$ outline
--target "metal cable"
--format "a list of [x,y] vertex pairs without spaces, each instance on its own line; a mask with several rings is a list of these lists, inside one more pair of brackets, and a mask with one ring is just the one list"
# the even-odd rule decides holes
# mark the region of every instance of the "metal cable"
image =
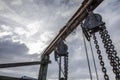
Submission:
[[94,55],[92,46],[91,41],[90,39],[90,43],[89,41],[90,45],[91,51],[93,59],[94,66],[96,75],[97,80],[99,80],[97,69],[96,63]]
[[83,32],[82,33],[84,44],[86,55],[87,60],[88,64],[89,71],[90,77],[91,80],[93,79],[92,76],[90,64],[90,60],[89,60],[87,48],[85,38]]

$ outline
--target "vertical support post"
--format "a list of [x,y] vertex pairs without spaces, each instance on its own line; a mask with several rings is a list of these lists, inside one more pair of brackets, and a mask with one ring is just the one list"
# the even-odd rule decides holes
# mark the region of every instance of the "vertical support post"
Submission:
[[41,64],[39,72],[38,80],[46,80],[47,76],[48,65],[49,59],[49,55],[44,55],[41,57],[41,61],[44,61],[46,63],[42,64]]

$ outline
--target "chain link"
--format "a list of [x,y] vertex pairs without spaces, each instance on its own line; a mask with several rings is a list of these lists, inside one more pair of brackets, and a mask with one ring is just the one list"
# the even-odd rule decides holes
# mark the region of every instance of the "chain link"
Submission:
[[114,72],[116,76],[116,80],[120,80],[120,60],[118,56],[117,57],[117,53],[115,49],[114,50],[114,45],[112,44],[112,40],[110,38],[110,34],[109,36],[107,29],[106,31],[106,26],[105,29],[101,31],[99,31],[100,36],[101,34],[102,41],[106,50],[106,52],[108,55],[108,59],[110,60],[110,64],[113,68],[113,72]]
[[64,55],[64,72],[65,80],[69,79],[68,78],[68,53],[65,57]]
[[107,75],[107,71],[104,65],[103,58],[101,54],[101,52],[99,48],[98,42],[96,37],[94,33],[93,36],[93,38],[95,46],[96,50],[97,48],[98,59],[100,60],[100,64],[102,67],[102,71],[104,74],[104,78],[105,80],[109,80],[109,76]]

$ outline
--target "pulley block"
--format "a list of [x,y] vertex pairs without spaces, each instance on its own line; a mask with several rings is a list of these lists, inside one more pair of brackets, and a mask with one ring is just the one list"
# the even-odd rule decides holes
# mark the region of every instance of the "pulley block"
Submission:
[[106,28],[104,26],[105,24],[102,20],[102,18],[100,14],[96,14],[92,12],[91,13],[90,11],[88,16],[81,25],[83,32],[87,40],[90,41],[91,34],[95,33]]
[[84,25],[85,27],[90,34],[91,34],[103,29],[104,27],[102,26],[106,23],[102,22],[102,18],[101,15],[97,14],[95,14],[92,12],[91,11],[86,19],[85,18]]
[[60,41],[60,42],[54,52],[55,52],[55,58],[57,58],[59,56],[67,56],[68,52],[68,46],[62,41]]

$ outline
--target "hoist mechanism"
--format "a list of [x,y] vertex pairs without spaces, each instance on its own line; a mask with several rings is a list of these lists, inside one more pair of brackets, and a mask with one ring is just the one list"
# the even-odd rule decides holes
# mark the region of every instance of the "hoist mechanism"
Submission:
[[68,50],[68,46],[64,43],[63,39],[62,41],[60,41],[58,45],[55,49],[54,52],[56,57],[55,58],[56,60],[58,55],[58,57],[65,56],[69,53],[67,52]]
[[85,20],[84,23],[81,24],[82,29],[84,34],[85,35],[87,40],[90,41],[91,34],[99,31],[100,30],[102,30],[106,27],[102,26],[106,24],[103,22],[102,23],[102,19],[101,15],[97,14],[95,14],[91,11],[90,11],[88,16]]
[[[68,22],[59,32],[58,34],[49,45],[44,51],[42,55],[41,60],[44,61],[45,56],[47,56],[49,61],[49,56],[54,50],[55,52],[55,58],[56,62],[59,56],[60,65],[59,63],[59,67],[61,70],[61,64],[60,66],[61,62],[60,64],[61,60],[61,57],[65,56],[64,57],[64,64],[65,62],[64,68],[65,66],[64,70],[65,68],[64,74],[63,72],[64,77],[61,77],[61,71],[60,69],[59,72],[59,78],[60,80],[64,79],[67,80],[67,66],[66,66],[68,63],[68,56],[66,56],[66,52],[65,54],[63,50],[63,52],[59,50],[62,50],[61,46],[59,45],[64,43],[61,42],[61,38],[63,40],[67,39],[65,38],[71,34],[69,33],[72,33],[78,26],[88,15],[88,14],[87,10],[92,11],[104,0],[84,0],[81,6],[77,11]],[[44,65],[41,65],[40,68],[38,79],[39,80],[46,80],[47,74],[47,72],[48,64]],[[68,47],[64,46],[66,50],[68,49],[66,48]],[[56,53],[60,51],[62,53],[58,54],[60,53]],[[61,47],[58,49],[56,48]],[[66,72],[66,76],[65,74]]]
[[[56,62],[57,60],[59,67],[59,80],[67,80],[68,76],[68,46],[65,44],[63,40],[62,39],[54,51],[55,59]],[[62,69],[62,62],[61,61],[63,57],[64,61],[64,72]],[[63,77],[62,78],[61,71],[63,73]]]
[[115,78],[116,80],[120,80],[120,59],[117,55],[117,53],[115,49],[113,43],[112,45],[112,40],[110,39],[110,35],[109,35],[107,30],[106,29],[105,23],[102,21],[102,19],[101,15],[97,14],[94,13],[90,11],[90,12],[87,13],[89,14],[85,20],[81,25],[83,32],[87,40],[90,41],[90,38],[93,37],[94,42],[96,50],[97,50],[98,58],[100,62],[101,68],[102,66],[102,71],[104,74],[104,78],[105,80],[109,80],[109,77],[107,73],[107,69],[105,68],[105,64],[103,60],[103,57],[101,53],[102,53],[99,47],[99,46],[96,35],[95,35],[98,31],[100,35],[105,49],[107,56],[108,54],[108,59],[110,62],[110,64],[112,68],[114,75],[115,73]]

